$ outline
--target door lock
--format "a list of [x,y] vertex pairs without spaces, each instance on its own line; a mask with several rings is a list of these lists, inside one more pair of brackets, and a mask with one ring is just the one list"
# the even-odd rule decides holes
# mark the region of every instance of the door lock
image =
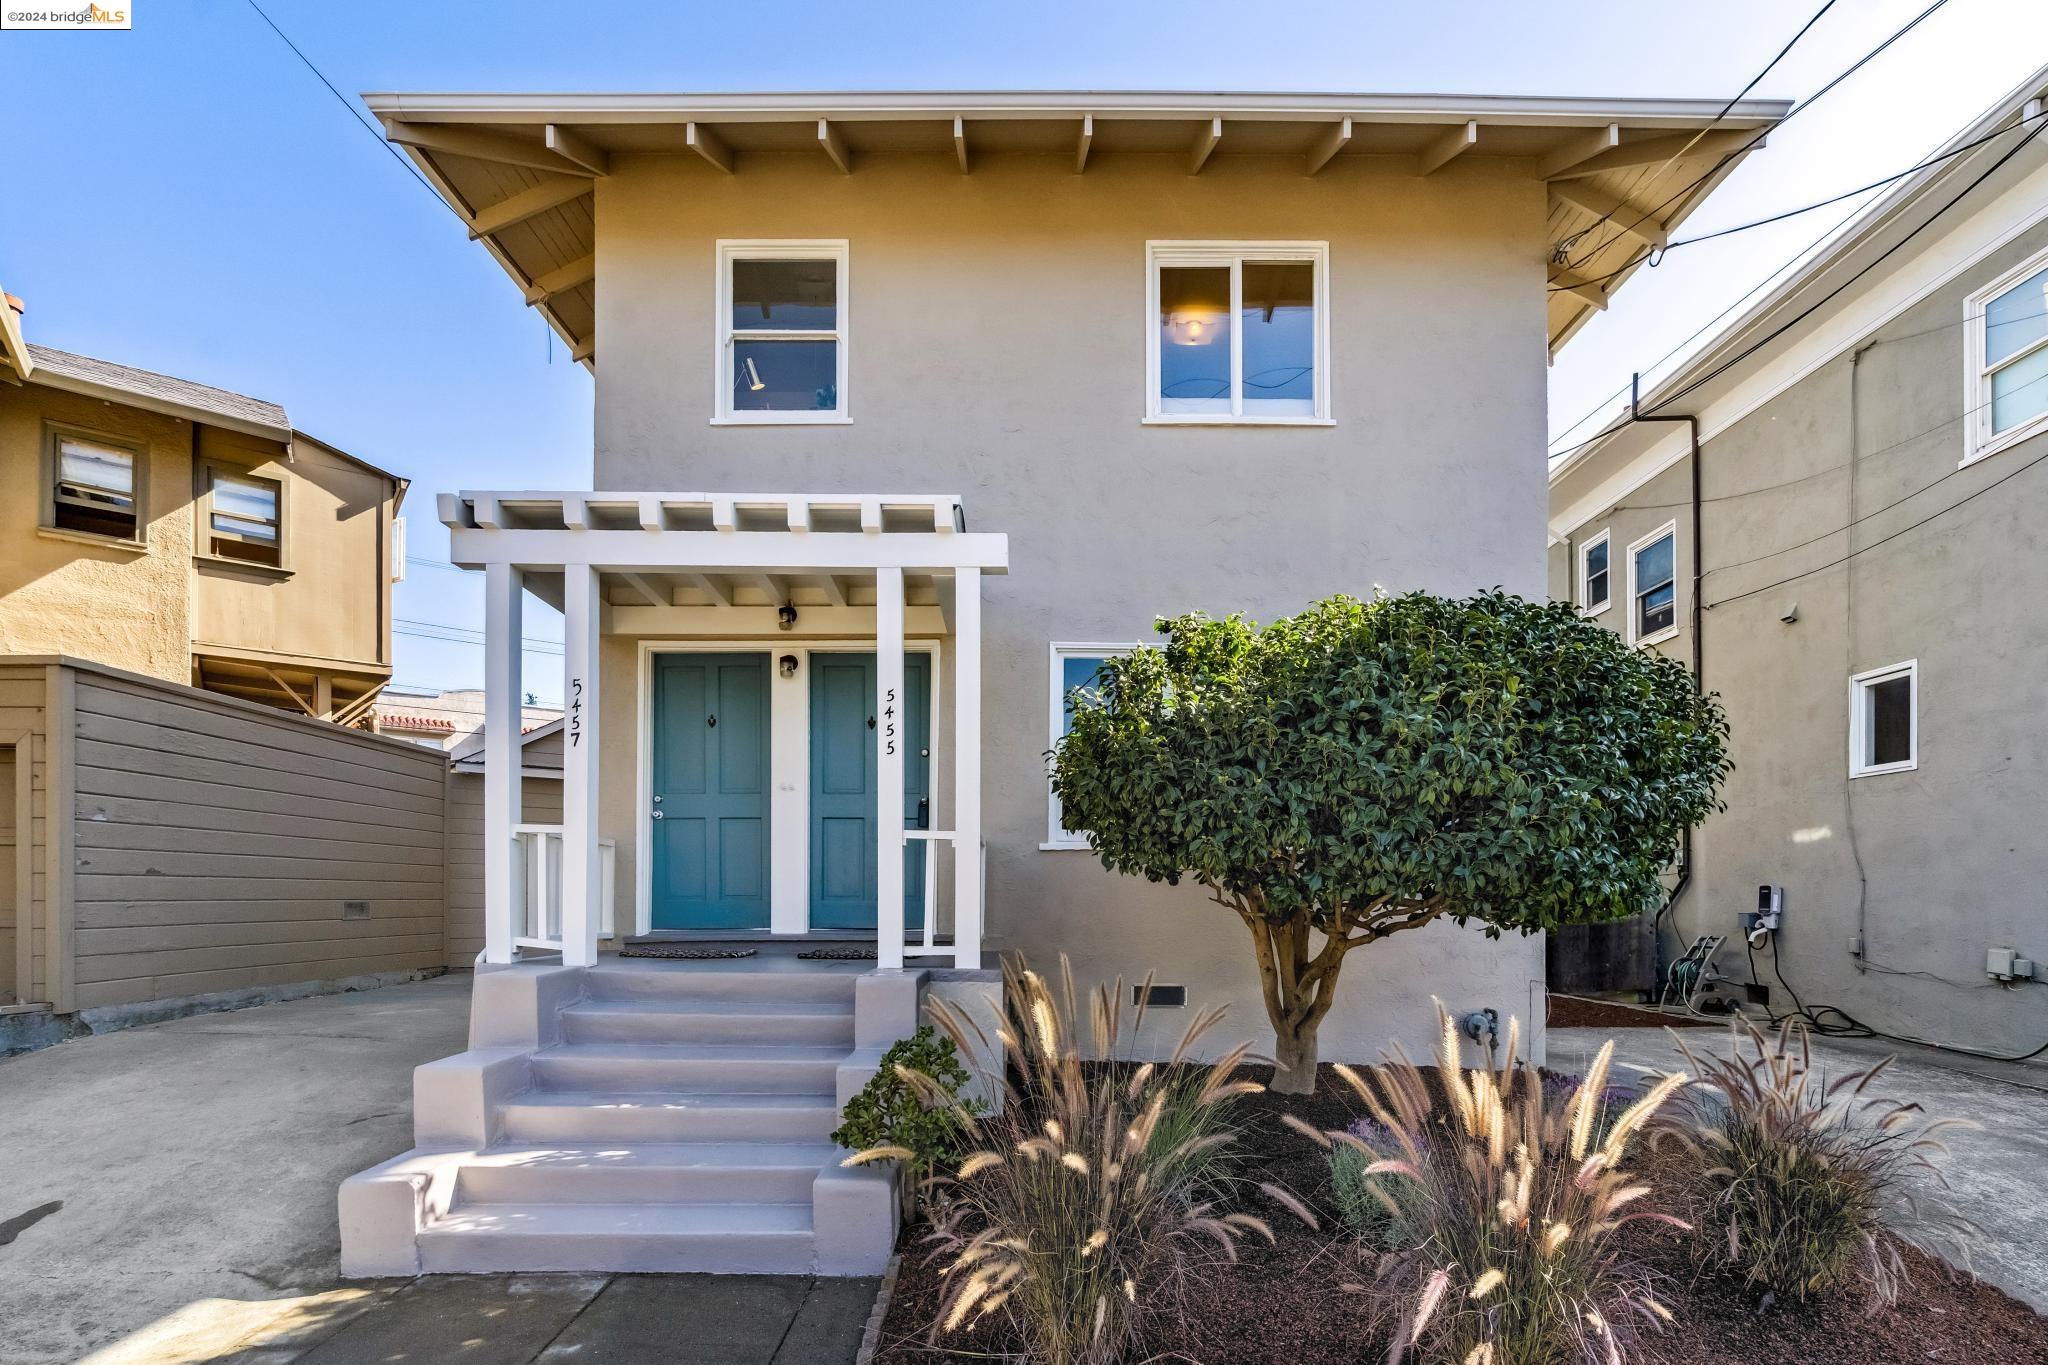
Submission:
[[929,828],[929,798],[921,798],[917,805],[917,828],[921,830]]
[[651,812],[651,819],[658,821],[665,819],[663,811],[657,809]]

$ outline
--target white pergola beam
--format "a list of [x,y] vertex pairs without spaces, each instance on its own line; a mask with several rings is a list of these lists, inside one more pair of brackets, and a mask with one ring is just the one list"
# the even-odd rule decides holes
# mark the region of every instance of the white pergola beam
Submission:
[[956,115],[952,122],[952,136],[960,173],[965,174],[970,173],[970,156],[964,119]]
[[685,139],[688,148],[698,153],[705,161],[726,174],[731,175],[735,170],[734,154],[721,137],[708,125],[692,121],[686,124]]
[[496,202],[477,212],[468,222],[468,235],[472,241],[490,235],[591,194],[592,186],[590,180],[569,176],[557,176]]
[[905,944],[904,875],[904,765],[907,742],[904,699],[904,577],[900,567],[888,566],[876,570],[877,614],[876,645],[877,799],[876,808],[877,870],[877,968],[884,971],[902,970]]
[[1537,173],[1540,179],[1552,179],[1618,146],[1620,138],[1619,124],[1611,123],[1598,129],[1579,133],[1565,140],[1539,161]]
[[545,142],[548,149],[594,176],[605,176],[609,174],[609,154],[594,144],[585,136],[561,125],[547,124],[545,131]]
[[1425,176],[1432,174],[1475,146],[1478,140],[1479,126],[1476,120],[1470,120],[1461,126],[1452,129],[1429,142],[1417,155],[1417,174]]
[[522,664],[523,606],[522,575],[514,566],[500,563],[485,569],[485,792],[485,962],[502,965],[514,961],[516,866],[519,850],[513,828],[522,822]]
[[970,970],[979,970],[983,929],[981,833],[982,770],[981,765],[982,713],[980,571],[964,568],[955,575],[953,611],[955,686],[953,856],[954,966]]
[[593,253],[559,267],[536,278],[524,291],[525,302],[530,306],[536,305],[568,290],[589,282],[595,275],[595,258]]
[[1083,115],[1077,142],[1075,158],[1075,174],[1082,174],[1086,169],[1094,134],[1094,124],[1092,114]]
[[850,597],[846,584],[835,574],[826,573],[815,576],[815,580],[834,607],[845,608],[851,606]]
[[704,573],[688,572],[681,575],[685,581],[711,597],[715,605],[723,609],[732,609],[735,604],[733,593],[730,586]]
[[1223,119],[1219,116],[1213,117],[1204,124],[1191,150],[1189,175],[1199,175],[1212,155],[1223,134]]
[[852,155],[838,127],[828,119],[820,118],[817,122],[817,136],[820,147],[842,174],[850,174],[852,169]]
[[595,966],[603,879],[599,823],[599,803],[602,790],[599,725],[601,689],[599,673],[603,608],[599,574],[588,564],[574,563],[563,566],[564,675],[562,747],[563,781],[561,933],[562,964],[567,967]]
[[1353,132],[1352,118],[1346,117],[1319,136],[1308,152],[1305,167],[1305,174],[1313,176],[1320,172],[1352,138]]
[[423,151],[457,155],[500,164],[585,177],[594,175],[588,168],[557,153],[543,145],[514,135],[473,128],[396,121],[386,124],[386,138],[393,143]]
[[648,606],[662,608],[672,605],[669,597],[661,593],[642,575],[625,571],[618,576],[641,597]]
[[1616,229],[1653,248],[1661,249],[1668,244],[1668,228],[1651,216],[1648,210],[1577,180],[1559,180],[1550,186],[1552,200],[1594,215],[1605,220]]

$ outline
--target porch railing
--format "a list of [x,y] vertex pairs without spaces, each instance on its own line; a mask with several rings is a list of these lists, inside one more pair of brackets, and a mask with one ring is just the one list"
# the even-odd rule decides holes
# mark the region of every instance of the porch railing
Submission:
[[[562,825],[522,824],[513,827],[516,850],[513,881],[514,947],[558,951],[562,948]],[[598,938],[614,936],[614,900],[615,840],[599,839],[602,884],[598,918]]]
[[[955,832],[905,828],[903,835],[907,845],[913,842],[922,844],[924,865],[922,930],[920,939],[905,938],[904,956],[954,956],[954,948],[937,943],[937,846],[940,840],[954,845],[957,853],[957,836]],[[979,902],[986,905],[986,842],[981,842],[978,849],[977,879],[981,890]]]

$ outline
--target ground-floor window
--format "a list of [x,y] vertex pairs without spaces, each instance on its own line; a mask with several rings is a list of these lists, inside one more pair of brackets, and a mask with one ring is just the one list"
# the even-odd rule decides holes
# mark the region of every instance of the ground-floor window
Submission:
[[1917,660],[1912,660],[1859,674],[1850,680],[1850,776],[1856,777],[1911,770],[1917,767]]
[[[1054,748],[1067,732],[1072,718],[1074,693],[1093,685],[1103,663],[1108,659],[1126,654],[1139,647],[1132,643],[1055,643],[1051,647],[1049,676],[1050,692],[1048,749]],[[1088,848],[1086,832],[1067,829],[1058,795],[1049,793],[1048,835],[1045,848]]]

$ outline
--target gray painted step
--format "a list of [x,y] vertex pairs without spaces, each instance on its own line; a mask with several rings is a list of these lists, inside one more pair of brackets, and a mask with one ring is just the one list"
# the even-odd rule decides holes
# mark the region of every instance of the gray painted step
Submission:
[[829,1142],[712,1142],[673,1144],[567,1144],[504,1146],[464,1160],[457,1173],[455,1208],[505,1204],[748,1203],[807,1204],[820,1169],[835,1164],[846,1154]]
[[808,1273],[815,1264],[810,1204],[642,1204],[495,1204],[454,1211],[441,1217],[417,1236],[423,1270],[432,1274],[510,1271]]
[[854,1015],[850,1001],[789,1001],[766,1003],[740,999],[700,998],[647,998],[628,1000],[586,1000],[560,1011],[567,1039],[575,1044],[616,1042],[835,1045],[850,1051],[854,1041]]
[[[825,965],[792,964],[789,960],[741,959],[733,961],[704,962],[616,961],[589,970],[586,977],[587,994],[593,999],[710,998],[768,1001],[839,1001],[851,1008],[858,972]],[[849,964],[868,968],[873,964]]]
[[531,1064],[535,1085],[550,1090],[669,1092],[748,1092],[819,1093],[833,1090],[838,1066],[849,1052],[844,1046],[779,1046],[750,1044],[687,1044],[608,1043],[569,1045],[544,1049],[532,1055]]
[[497,1107],[500,1131],[506,1143],[669,1143],[729,1140],[790,1141],[823,1140],[839,1125],[835,1096],[829,1088],[816,1093],[706,1093],[690,1094],[531,1090]]

